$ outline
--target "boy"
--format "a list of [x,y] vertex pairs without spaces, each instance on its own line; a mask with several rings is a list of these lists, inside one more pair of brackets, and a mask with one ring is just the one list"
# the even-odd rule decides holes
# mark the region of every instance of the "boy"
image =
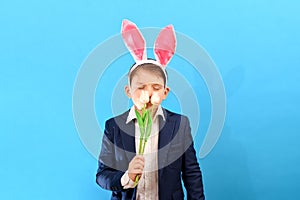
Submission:
[[[187,199],[193,199],[204,200],[202,176],[193,145],[190,127],[187,117],[168,111],[160,106],[161,102],[166,98],[170,90],[167,86],[167,75],[165,68],[174,53],[175,47],[175,37],[174,30],[167,27],[161,32],[157,39],[155,49],[154,49],[157,61],[153,60],[145,59],[145,49],[141,48],[144,45],[142,36],[134,24],[128,21],[123,21],[123,29],[122,34],[125,42],[136,60],[136,64],[131,68],[128,74],[128,84],[125,88],[126,95],[131,98],[134,104],[129,111],[111,119],[106,122],[101,151],[99,158],[99,166],[96,177],[96,181],[101,187],[112,191],[112,199],[148,199],[163,200],[174,199],[179,200],[184,198],[181,180],[183,180],[187,193]],[[147,100],[144,108],[152,110],[152,127],[150,136],[145,148],[144,155],[136,155],[139,144],[139,139],[140,133],[136,117],[135,110],[141,114],[141,96],[146,95]],[[166,41],[166,37],[168,41],[168,47],[162,45],[161,40]],[[135,182],[137,176],[139,180],[137,184]],[[132,38],[137,38],[135,42]]]

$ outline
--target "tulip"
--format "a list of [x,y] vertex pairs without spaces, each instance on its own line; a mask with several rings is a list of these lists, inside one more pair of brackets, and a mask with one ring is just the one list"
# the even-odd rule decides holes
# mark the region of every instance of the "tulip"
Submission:
[[141,93],[140,98],[140,102],[143,104],[145,104],[149,102],[149,95],[148,91],[142,90]]
[[[152,113],[151,111],[146,109],[146,105],[149,101],[150,99],[148,91],[146,91],[142,90],[141,93],[139,100],[139,102],[135,102],[136,108],[142,111],[141,115],[136,109],[135,111],[140,131],[140,141],[138,154],[143,155],[147,141],[150,135],[152,126]],[[154,93],[154,99],[153,96],[152,95],[151,102],[152,104],[152,100],[155,104],[159,103],[160,99],[160,98],[157,94],[155,95]],[[135,180],[135,187],[138,183],[139,179],[138,175]]]
[[159,95],[157,94],[159,93],[153,93],[152,97],[151,98],[151,104],[154,105],[159,105],[160,101],[161,100]]
[[149,95],[148,91],[146,91],[142,90],[141,92],[140,99],[139,97],[138,101],[134,101],[134,103],[135,105],[138,110],[142,110],[145,105],[149,102]]

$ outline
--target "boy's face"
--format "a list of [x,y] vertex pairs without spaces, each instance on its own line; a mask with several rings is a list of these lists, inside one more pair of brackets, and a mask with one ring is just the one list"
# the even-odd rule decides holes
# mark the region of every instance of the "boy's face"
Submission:
[[[136,106],[138,102],[139,102],[142,91],[147,91],[149,95],[149,96],[151,100],[151,96],[155,94],[155,95],[159,96],[159,101],[157,105],[161,104],[162,100],[166,99],[167,96],[170,89],[169,88],[164,86],[164,81],[163,77],[160,76],[155,73],[142,69],[141,69],[135,73],[132,78],[130,87],[128,84],[125,88],[126,95],[130,98],[132,98],[133,102]],[[149,102],[145,108],[149,108],[153,105]]]

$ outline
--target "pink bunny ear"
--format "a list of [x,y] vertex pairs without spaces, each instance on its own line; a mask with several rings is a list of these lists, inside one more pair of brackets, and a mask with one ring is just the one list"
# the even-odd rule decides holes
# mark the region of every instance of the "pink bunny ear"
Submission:
[[122,29],[121,31],[123,39],[127,47],[130,51],[135,61],[145,60],[146,58],[146,44],[144,39],[141,33],[135,24],[128,20],[123,20],[122,25]]
[[169,62],[174,54],[176,47],[176,40],[175,33],[174,29],[172,25],[168,25],[170,26],[166,26],[159,34],[156,40],[154,48],[154,53],[157,61],[161,63],[161,65],[165,67]]

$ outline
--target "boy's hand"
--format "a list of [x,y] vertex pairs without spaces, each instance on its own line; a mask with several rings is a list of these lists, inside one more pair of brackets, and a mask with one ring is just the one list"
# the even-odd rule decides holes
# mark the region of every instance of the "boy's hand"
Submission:
[[138,155],[134,157],[129,164],[128,169],[128,174],[129,178],[133,181],[135,181],[137,175],[138,176],[140,177],[142,175],[144,167],[144,157],[140,155]]

